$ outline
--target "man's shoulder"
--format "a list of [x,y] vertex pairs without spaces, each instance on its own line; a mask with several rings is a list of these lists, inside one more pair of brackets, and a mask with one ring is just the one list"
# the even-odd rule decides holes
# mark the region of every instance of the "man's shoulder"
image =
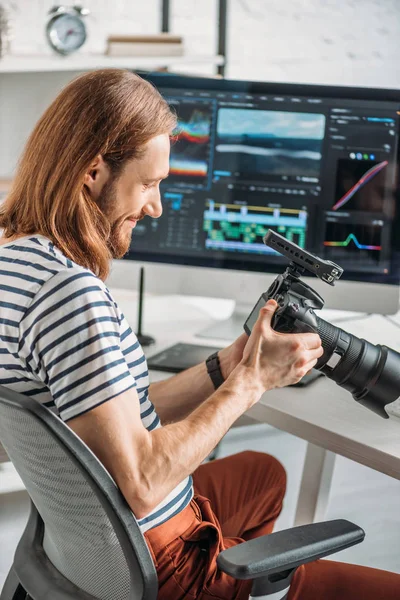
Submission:
[[0,260],[1,286],[3,299],[11,301],[22,307],[27,307],[44,286],[56,275],[67,267],[66,263],[53,255],[40,238],[36,236],[31,236],[15,240],[0,247]]
[[69,307],[77,309],[79,306],[82,311],[89,305],[94,309],[103,306],[108,306],[113,312],[117,310],[117,306],[104,282],[100,279],[91,271],[79,265],[73,264],[67,267],[61,268],[44,283],[36,293],[32,301],[28,312],[31,314],[50,310],[55,311],[61,310],[65,311]]
[[39,302],[44,307],[61,301],[65,297],[75,294],[79,296],[90,293],[107,298],[111,305],[116,306],[105,284],[94,273],[69,259],[45,237],[33,235],[16,241],[0,248],[0,271],[2,275],[2,289],[14,298],[18,297],[20,305],[31,312]]

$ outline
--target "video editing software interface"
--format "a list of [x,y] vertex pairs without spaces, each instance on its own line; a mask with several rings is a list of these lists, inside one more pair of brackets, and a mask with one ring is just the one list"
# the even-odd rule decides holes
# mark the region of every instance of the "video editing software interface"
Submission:
[[171,149],[169,178],[161,185],[163,216],[158,220],[147,218],[138,223],[133,235],[131,257],[135,255],[173,263],[230,267],[252,270],[280,270],[287,261],[262,243],[269,227],[302,247],[337,263],[358,279],[389,280],[394,268],[391,264],[392,236],[396,205],[400,104],[396,102],[320,96],[257,94],[224,90],[188,89],[157,87],[177,114],[179,122]]

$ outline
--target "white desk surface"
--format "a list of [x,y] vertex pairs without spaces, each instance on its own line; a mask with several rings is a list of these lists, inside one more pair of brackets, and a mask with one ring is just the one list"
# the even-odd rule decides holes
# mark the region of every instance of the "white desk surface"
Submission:
[[[328,379],[320,378],[306,388],[286,388],[269,391],[247,414],[253,418],[272,425],[306,440],[316,445],[339,454],[396,478],[400,480],[400,420],[393,419],[385,420],[357,404],[347,392]],[[144,350],[149,357],[177,341],[222,347],[221,340],[195,337],[195,333],[210,325],[213,319],[227,317],[232,309],[230,302],[177,296],[151,296],[146,298],[144,309],[144,323],[143,332],[156,337],[156,344]],[[400,351],[400,330],[383,317],[376,315],[362,320],[337,322],[338,326],[373,343],[387,344],[396,350]],[[137,318],[135,292],[112,288],[112,292],[134,331]],[[160,372],[150,371],[151,381],[163,379],[169,374]],[[395,320],[400,323],[400,318],[396,315]]]

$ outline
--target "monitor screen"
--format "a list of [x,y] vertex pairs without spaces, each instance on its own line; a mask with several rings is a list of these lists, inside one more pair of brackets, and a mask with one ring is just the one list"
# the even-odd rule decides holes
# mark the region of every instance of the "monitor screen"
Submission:
[[163,216],[158,220],[146,218],[137,224],[127,258],[176,264],[279,273],[287,261],[262,243],[269,228],[321,257],[334,261],[344,268],[344,279],[398,284],[399,212],[396,206],[398,193],[400,91],[248,82],[197,78],[164,74],[152,74],[146,76],[159,90],[177,114],[179,123],[171,149],[169,178],[161,185]]

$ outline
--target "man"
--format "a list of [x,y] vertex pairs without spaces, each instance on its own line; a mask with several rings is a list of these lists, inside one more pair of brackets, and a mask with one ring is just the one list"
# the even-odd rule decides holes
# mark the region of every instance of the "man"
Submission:
[[[267,454],[247,453],[199,466],[236,419],[257,401],[266,390],[296,382],[315,364],[323,349],[317,334],[281,335],[272,330],[270,324],[276,305],[271,301],[264,307],[249,339],[244,335],[219,353],[222,384],[216,391],[203,363],[165,382],[149,385],[145,356],[104,282],[111,257],[122,257],[130,245],[132,230],[142,217],[159,218],[162,212],[158,185],[168,175],[170,138],[177,120],[154,87],[127,71],[107,70],[85,74],[67,86],[40,119],[28,141],[10,195],[0,210],[0,227],[4,229],[0,247],[1,286],[0,317],[0,383],[28,395],[52,409],[87,443],[113,476],[146,537],[159,575],[159,599],[200,598],[247,599],[251,583],[237,581],[217,570],[216,555],[226,547],[270,532],[280,511],[285,489],[285,474],[280,464]],[[323,561],[298,570],[289,599],[354,598],[353,588],[357,586],[357,597],[390,600],[400,596],[400,576]]]

